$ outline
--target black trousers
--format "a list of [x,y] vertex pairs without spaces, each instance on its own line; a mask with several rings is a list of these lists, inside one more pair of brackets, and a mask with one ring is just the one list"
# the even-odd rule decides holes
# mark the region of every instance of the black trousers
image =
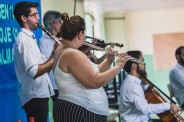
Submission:
[[64,100],[58,99],[54,102],[53,114],[54,122],[107,122],[107,116],[103,115],[96,114],[92,112],[89,111],[83,107],[80,106],[70,102]]
[[27,121],[29,122],[29,118],[32,117],[36,118],[35,119],[35,122],[47,122],[48,108],[48,102],[49,98],[34,98],[32,99],[25,104],[24,103],[23,109],[25,110],[27,118]]
[[163,122],[159,119],[151,119],[151,122]]
[[56,95],[51,96],[53,102],[54,104],[54,101],[58,98],[59,94],[59,91],[58,90],[54,90],[55,94]]

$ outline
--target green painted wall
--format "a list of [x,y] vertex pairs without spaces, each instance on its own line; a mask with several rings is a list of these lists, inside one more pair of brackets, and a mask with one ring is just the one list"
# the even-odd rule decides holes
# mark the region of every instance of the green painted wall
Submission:
[[144,55],[145,60],[146,64],[146,70],[148,74],[148,79],[153,83],[161,90],[169,96],[169,92],[167,88],[167,84],[169,83],[169,70],[155,71],[154,68],[153,59],[153,55]]

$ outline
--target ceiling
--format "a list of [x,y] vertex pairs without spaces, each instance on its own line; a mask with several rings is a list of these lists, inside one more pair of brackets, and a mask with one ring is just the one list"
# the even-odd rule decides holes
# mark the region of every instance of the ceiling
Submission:
[[89,2],[94,2],[99,6],[101,10],[105,12],[120,11],[131,11],[135,10],[150,9],[168,8],[179,7],[184,7],[184,0],[83,0]]

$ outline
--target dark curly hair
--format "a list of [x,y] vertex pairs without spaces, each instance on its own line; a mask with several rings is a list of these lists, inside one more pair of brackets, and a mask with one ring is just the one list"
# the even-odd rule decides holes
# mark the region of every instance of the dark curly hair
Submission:
[[66,14],[63,14],[62,21],[63,19],[63,24],[61,28],[60,34],[63,39],[72,40],[80,31],[84,32],[85,28],[85,22],[83,18],[77,15],[73,16],[69,18],[70,17]]
[[[142,54],[142,52],[138,50],[135,50],[131,51],[125,52],[132,57],[139,59]],[[131,67],[133,63],[136,63],[130,60],[128,61],[127,61],[124,67],[125,70],[128,74],[131,70]]]
[[15,5],[13,13],[14,13],[14,16],[16,20],[22,28],[22,23],[21,16],[24,15],[26,17],[28,17],[29,13],[30,15],[31,9],[31,8],[35,7],[35,8],[39,6],[39,4],[38,3],[30,2],[20,2]]

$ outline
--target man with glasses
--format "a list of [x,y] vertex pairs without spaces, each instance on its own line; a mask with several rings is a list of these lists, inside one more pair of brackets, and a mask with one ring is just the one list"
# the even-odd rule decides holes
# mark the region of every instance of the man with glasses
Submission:
[[39,14],[37,13],[32,13],[34,14],[30,14],[27,16],[35,17],[39,17]]
[[144,90],[149,87],[148,86],[147,83],[146,84],[143,80],[142,81],[140,76],[144,74],[146,77],[145,73],[146,75],[145,67],[144,58],[141,52],[137,50],[133,50],[135,51],[128,51],[127,54],[134,58],[135,58],[141,61],[137,61],[131,60],[127,61],[124,67],[124,70],[128,73],[121,85],[120,92],[120,103],[119,110],[120,114],[121,122],[146,122],[151,121],[149,114],[153,114],[152,113],[156,114],[161,113],[170,109],[171,109],[175,112],[176,112],[180,109],[174,104],[167,103],[153,104],[148,104],[147,100],[145,99]]
[[53,61],[53,55],[51,54],[47,61],[44,56],[41,53],[37,44],[33,30],[34,30],[38,27],[38,23],[40,19],[38,14],[38,10],[37,9],[38,5],[37,3],[29,2],[20,2],[15,5],[14,11],[14,15],[21,28],[21,29],[17,37],[13,47],[14,59],[14,63],[16,75],[18,80],[20,84],[19,94],[21,103],[26,113],[27,118],[28,122],[30,117],[34,117],[35,118],[35,122],[46,122],[47,120],[48,108],[48,101],[50,96],[54,95],[54,91],[51,82],[47,73],[51,70]]
[[[44,15],[43,20],[44,25],[46,30],[50,32],[51,35],[56,37],[59,33],[62,25],[62,14],[60,12],[52,10],[47,11]],[[39,46],[42,53],[43,54],[45,55],[47,59],[49,58],[53,50],[55,42],[55,40],[54,40],[45,33],[44,36],[43,34],[39,41]],[[52,83],[54,90],[55,94],[56,95],[52,96],[53,103],[57,98],[59,93],[58,94],[58,89],[56,85],[53,73],[53,71],[52,69],[49,73],[49,76]]]

